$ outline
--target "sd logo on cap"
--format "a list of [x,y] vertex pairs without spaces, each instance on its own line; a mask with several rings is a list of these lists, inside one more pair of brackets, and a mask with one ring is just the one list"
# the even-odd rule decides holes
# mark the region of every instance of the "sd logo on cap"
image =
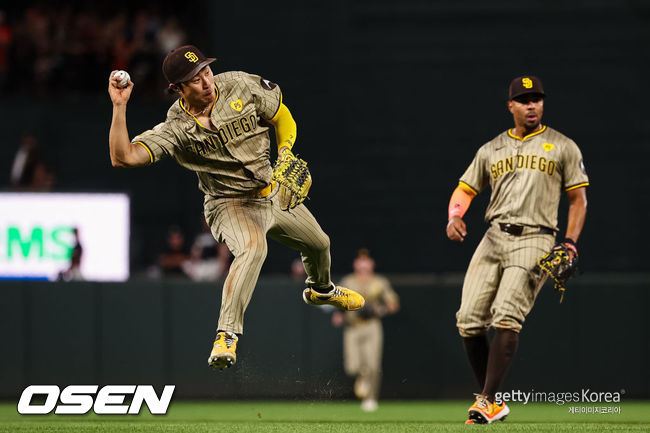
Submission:
[[163,62],[162,70],[165,77],[170,84],[176,84],[187,81],[196,75],[203,68],[217,59],[213,58],[206,58],[198,48],[192,45],[186,45],[177,48],[168,53]]
[[508,99],[511,100],[517,97],[525,94],[529,94],[533,93],[545,96],[541,80],[534,76],[522,76],[516,78],[511,81],[509,88],[509,92]]

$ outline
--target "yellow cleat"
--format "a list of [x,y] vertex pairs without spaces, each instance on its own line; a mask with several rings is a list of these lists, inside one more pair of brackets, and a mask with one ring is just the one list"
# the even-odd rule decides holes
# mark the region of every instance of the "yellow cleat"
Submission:
[[[484,396],[480,394],[476,394],[476,402],[469,408],[468,413],[469,417],[468,421],[472,421],[476,424],[489,424],[495,421],[504,421],[510,410],[504,401],[501,405],[496,403],[492,403]],[[466,424],[470,424],[467,421]]]
[[222,370],[231,366],[236,362],[236,350],[238,338],[234,333],[228,332],[218,332],[216,340],[214,341],[213,348],[208,360],[208,364],[213,367],[218,368]]
[[335,286],[329,293],[319,293],[310,288],[305,289],[303,292],[303,301],[309,305],[331,305],[343,311],[348,311],[357,310],[363,307],[365,303],[363,296],[352,290],[339,286]]

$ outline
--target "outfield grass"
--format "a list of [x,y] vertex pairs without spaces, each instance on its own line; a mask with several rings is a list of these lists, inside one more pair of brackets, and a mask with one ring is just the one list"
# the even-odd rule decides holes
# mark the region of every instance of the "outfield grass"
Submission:
[[178,401],[171,404],[168,414],[164,416],[153,416],[147,413],[137,416],[99,416],[95,415],[75,416],[22,416],[17,413],[15,403],[0,403],[0,432],[208,432],[230,433],[249,432],[330,432],[334,433],[371,432],[464,432],[488,428],[492,431],[523,432],[646,432],[650,431],[650,402],[642,401],[625,402],[609,405],[621,408],[621,414],[573,414],[569,412],[570,405],[559,406],[551,404],[511,404],[512,412],[506,421],[488,426],[467,426],[463,424],[469,403],[464,401],[402,401],[380,402],[379,411],[372,413],[365,413],[360,410],[357,402],[285,402],[263,401],[221,402],[194,402]]

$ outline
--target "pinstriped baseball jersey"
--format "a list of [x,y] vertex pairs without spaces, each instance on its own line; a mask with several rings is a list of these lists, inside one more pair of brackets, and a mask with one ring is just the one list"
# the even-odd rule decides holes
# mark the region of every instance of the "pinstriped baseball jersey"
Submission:
[[461,183],[465,184],[477,193],[482,190],[489,184],[492,190],[490,201],[485,216],[486,222],[494,221],[533,226],[543,226],[557,229],[557,211],[562,191],[589,185],[589,180],[584,167],[581,153],[575,142],[551,128],[543,126],[541,130],[522,138],[514,135],[511,130],[505,131],[481,147],[470,165],[460,179]]
[[170,156],[174,158],[180,165],[197,173],[201,191],[209,195],[238,195],[268,185],[271,179],[270,144],[268,129],[261,121],[273,118],[280,106],[282,97],[280,87],[258,76],[239,71],[215,74],[216,100],[210,115],[211,125],[202,125],[186,110],[182,98],[176,101],[168,111],[166,121],[135,137],[132,142],[139,142],[148,149],[153,163]]
[[[374,274],[371,279],[364,284],[353,274],[349,274],[340,281],[342,285],[360,293],[364,297],[366,308],[371,310],[378,306],[383,306],[390,302],[397,302],[399,298],[386,277]],[[346,318],[349,324],[354,324],[356,319],[359,315],[359,311],[350,311],[346,313]]]

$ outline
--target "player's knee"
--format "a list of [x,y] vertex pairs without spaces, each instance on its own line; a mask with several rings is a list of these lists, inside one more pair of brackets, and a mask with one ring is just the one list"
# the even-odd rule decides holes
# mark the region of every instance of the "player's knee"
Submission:
[[519,333],[523,326],[523,321],[518,321],[513,318],[505,318],[498,321],[493,322],[492,326],[495,328],[512,330],[513,331]]
[[267,243],[265,242],[250,241],[246,244],[246,248],[242,251],[241,255],[243,259],[250,263],[260,263],[264,261],[266,257],[268,249]]
[[514,314],[507,312],[496,310],[493,315],[492,327],[497,328],[509,329],[518,332],[522,329],[523,324],[525,317]]
[[485,334],[487,331],[487,327],[482,325],[478,325],[474,323],[458,321],[457,324],[457,328],[460,336],[464,338],[477,336]]
[[486,333],[488,328],[487,324],[484,323],[476,318],[472,313],[468,311],[464,311],[461,309],[456,313],[457,323],[457,328],[460,335],[462,338],[471,337],[482,335]]
[[319,255],[328,253],[330,248],[330,239],[328,235],[321,231],[320,233],[315,233],[315,236],[311,239],[309,243],[306,243],[301,251],[303,254],[310,255],[318,254]]
[[488,328],[486,327],[464,327],[459,325],[457,328],[460,336],[463,338],[477,337],[478,336],[487,334]]
[[319,252],[325,252],[329,251],[330,247],[330,239],[328,235],[323,232],[322,232],[314,246]]

